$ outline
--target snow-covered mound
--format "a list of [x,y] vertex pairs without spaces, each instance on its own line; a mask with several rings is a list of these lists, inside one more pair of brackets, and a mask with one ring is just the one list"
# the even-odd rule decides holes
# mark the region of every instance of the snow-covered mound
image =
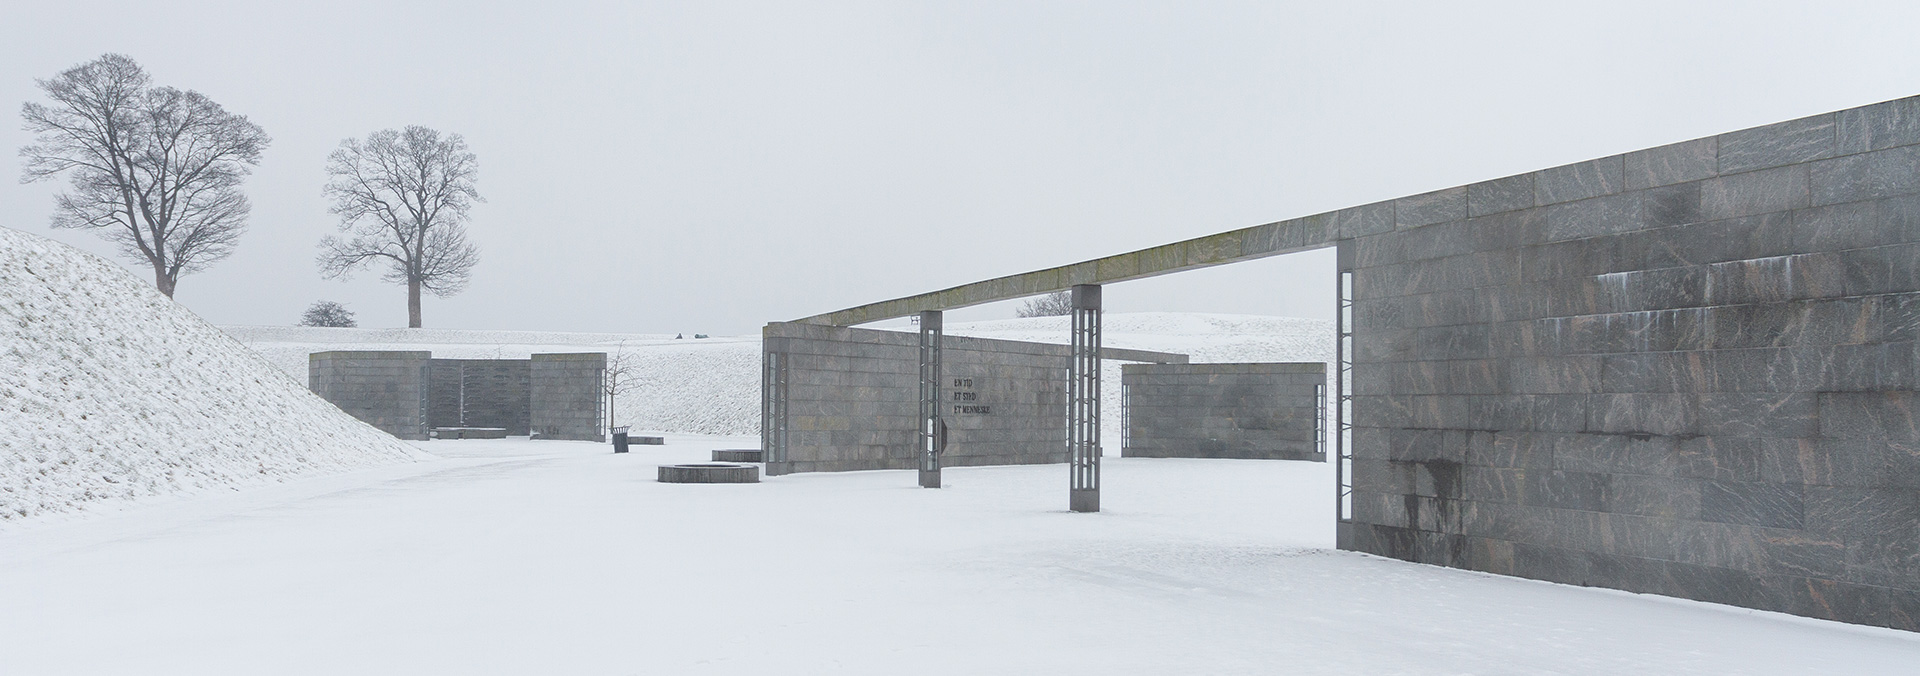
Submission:
[[[760,340],[758,336],[675,339],[664,335],[425,329],[360,329],[232,326],[223,328],[293,376],[305,379],[309,353],[330,350],[428,350],[440,358],[523,358],[538,352],[604,352],[625,357],[638,375],[636,389],[615,399],[615,423],[649,431],[750,436],[759,432]],[[1183,353],[1198,362],[1332,361],[1334,328],[1332,321],[1268,316],[1179,313],[1107,313],[1103,318],[1103,342],[1106,346]],[[947,334],[1063,344],[1069,335],[1067,316],[947,324]],[[1120,411],[1120,362],[1109,362],[1103,371],[1103,406],[1110,411]],[[1103,426],[1117,449],[1119,424]]]
[[0,227],[0,523],[90,507],[99,503],[244,485],[414,459],[420,452],[338,410],[220,331],[121,268],[67,246]]

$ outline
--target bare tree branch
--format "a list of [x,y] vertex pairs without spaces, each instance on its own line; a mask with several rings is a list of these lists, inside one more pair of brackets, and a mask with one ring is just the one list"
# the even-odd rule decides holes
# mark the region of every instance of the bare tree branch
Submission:
[[331,202],[330,211],[340,217],[340,230],[351,237],[324,237],[318,262],[324,277],[344,277],[366,265],[384,260],[383,280],[408,286],[410,327],[421,327],[420,295],[423,290],[443,298],[463,291],[478,260],[478,249],[466,238],[465,224],[473,203],[483,201],[474,186],[478,161],[459,134],[442,135],[437,131],[417,125],[398,130],[381,130],[368,135],[364,142],[349,137],[328,157],[326,193]]
[[149,85],[150,78],[129,56],[108,54],[37,83],[54,105],[29,102],[21,107],[26,130],[36,135],[34,143],[19,149],[24,161],[22,183],[69,174],[70,190],[57,197],[51,227],[92,229],[116,244],[125,256],[145,260],[153,268],[158,289],[172,297],[180,276],[201,270],[230,255],[245,227],[251,205],[239,189],[271,139],[256,125],[196,92]]
[[1015,312],[1017,316],[1023,318],[1071,315],[1073,310],[1070,291],[1061,291],[1030,298]]

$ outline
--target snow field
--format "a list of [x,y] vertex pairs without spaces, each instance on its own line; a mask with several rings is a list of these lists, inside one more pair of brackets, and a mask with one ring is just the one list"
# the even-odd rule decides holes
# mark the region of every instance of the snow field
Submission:
[[1903,674],[1920,654],[1916,635],[1684,601],[1535,582],[1331,551],[1330,471],[1325,464],[1273,461],[1110,458],[1101,514],[1066,513],[1066,469],[1056,465],[948,469],[942,490],[917,489],[911,470],[791,475],[752,485],[667,485],[652,481],[655,464],[705,459],[710,449],[751,445],[753,438],[669,435],[667,445],[614,456],[605,445],[573,442],[439,441],[422,444],[448,457],[394,471],[370,470],[0,537],[0,657],[12,673],[921,674]]
[[61,244],[0,227],[0,525],[150,497],[225,489],[415,459],[423,454],[339,411],[227,336],[119,267]]

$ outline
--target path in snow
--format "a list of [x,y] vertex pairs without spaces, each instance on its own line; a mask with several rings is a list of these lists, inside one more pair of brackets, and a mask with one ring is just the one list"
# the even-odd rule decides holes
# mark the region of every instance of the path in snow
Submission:
[[443,460],[306,481],[113,517],[0,534],[0,670],[8,673],[913,674],[1899,674],[1920,660],[1920,636],[1665,598],[1563,586],[1330,551],[1327,465],[1277,461],[1110,459],[1101,514],[1066,513],[1065,470],[1061,465],[948,469],[944,490],[916,489],[911,471],[793,475],[756,485],[696,486],[652,483],[656,462],[704,459],[707,450],[752,440],[672,436],[668,445],[615,456],[598,444],[514,440],[429,442]]

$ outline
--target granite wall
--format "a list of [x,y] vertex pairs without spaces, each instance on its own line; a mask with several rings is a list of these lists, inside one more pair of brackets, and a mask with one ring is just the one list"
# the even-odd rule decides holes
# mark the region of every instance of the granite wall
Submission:
[[336,351],[310,354],[309,388],[353,416],[403,439],[427,439],[430,427],[505,427],[511,435],[532,434],[533,438],[605,441],[601,390],[606,358],[605,353],[535,354],[528,360],[433,360],[429,352]]
[[356,418],[402,439],[419,440],[427,439],[427,375],[430,352],[339,351],[312,353],[309,357],[309,386],[312,391]]
[[532,354],[529,369],[530,408],[529,415],[532,436],[539,439],[583,440],[603,442],[607,440],[603,386],[607,357],[605,353]]
[[1289,363],[1127,364],[1122,367],[1125,402],[1126,437],[1122,457],[1232,458],[1325,461],[1322,397],[1327,386],[1325,363]]
[[[768,364],[782,364],[785,380],[785,420],[763,424],[766,445],[778,445],[773,436],[785,427],[786,462],[769,462],[768,473],[917,468],[917,421],[919,414],[918,335],[911,333],[776,322],[763,329]],[[1066,462],[1066,379],[1068,346],[947,336],[942,341],[942,415],[948,426],[948,442],[942,460],[943,467]]]
[[1355,281],[1353,520],[1339,524],[1340,547],[1421,562],[1576,584],[1654,593],[1872,625],[1920,630],[1920,424],[1915,397],[1920,318],[1920,98],[1909,98],[1593,160],[1350,209],[1318,217]]

